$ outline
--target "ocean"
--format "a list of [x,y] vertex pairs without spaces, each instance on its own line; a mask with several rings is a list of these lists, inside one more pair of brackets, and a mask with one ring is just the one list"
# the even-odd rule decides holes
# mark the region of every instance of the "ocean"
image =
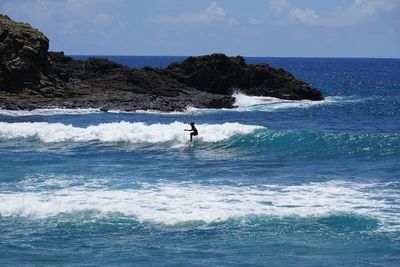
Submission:
[[[154,111],[123,112],[113,111],[105,113],[95,109],[64,110],[58,108],[28,111],[0,110],[0,266],[44,266],[48,265],[79,266],[85,265],[150,266],[400,266],[400,59],[298,58],[246,58],[247,63],[264,63],[283,68],[321,90],[327,99],[319,102],[282,100],[266,97],[250,97],[237,92],[237,108],[228,110],[200,109],[190,107],[184,112],[163,113]],[[112,56],[112,60],[134,67],[163,67],[184,57],[150,57]],[[188,143],[188,123],[194,121],[199,132],[192,143]],[[80,60],[88,56],[73,56]]]

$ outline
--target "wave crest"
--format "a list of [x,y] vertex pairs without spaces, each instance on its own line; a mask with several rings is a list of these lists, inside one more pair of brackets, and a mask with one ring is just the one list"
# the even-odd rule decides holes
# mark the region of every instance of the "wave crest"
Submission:
[[[142,122],[129,122],[105,123],[84,128],[58,123],[37,122],[31,123],[27,122],[23,123],[12,123],[0,122],[0,138],[6,139],[23,138],[28,138],[32,137],[37,138],[44,142],[61,142],[66,141],[85,142],[89,141],[116,142],[147,143],[162,143],[171,142],[177,144],[182,144],[188,140],[188,133],[183,130],[191,127],[181,122],[176,122],[169,124],[153,124],[149,125]],[[202,124],[196,125],[200,134],[196,138],[204,142],[215,142],[225,140],[235,135],[242,134],[249,134],[258,129],[264,128],[262,126],[250,125],[245,125],[238,123],[225,123],[223,124]]]
[[399,184],[371,183],[356,183],[340,181],[330,181],[328,182],[310,183],[298,185],[273,185],[243,186],[203,185],[191,183],[172,183],[162,182],[154,184],[140,184],[139,188],[119,190],[99,187],[95,189],[82,186],[40,191],[26,191],[11,193],[0,193],[0,216],[31,216],[39,218],[44,218],[65,213],[81,212],[89,210],[97,211],[101,214],[118,213],[134,217],[141,221],[150,221],[159,223],[172,224],[194,221],[202,221],[208,223],[247,216],[298,217],[322,217],[334,214],[353,214],[375,218],[383,225],[394,230],[400,230]]
[[0,109],[0,115],[9,116],[41,116],[62,115],[81,115],[88,114],[97,113],[101,112],[100,109],[92,108],[80,109],[54,108],[50,108],[49,109],[45,109],[23,110],[14,110]]
[[331,96],[326,97],[325,100],[320,101],[302,100],[290,100],[282,99],[271,97],[253,96],[249,96],[241,93],[236,93],[232,95],[236,98],[235,104],[238,108],[232,111],[265,111],[269,112],[278,111],[283,109],[302,108],[310,108],[316,106],[338,104],[343,104],[351,102],[358,102],[362,99],[356,99],[353,97]]

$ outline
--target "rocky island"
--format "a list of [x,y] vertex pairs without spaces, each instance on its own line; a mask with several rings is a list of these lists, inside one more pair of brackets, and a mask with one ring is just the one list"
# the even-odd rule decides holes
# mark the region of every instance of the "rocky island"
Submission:
[[189,57],[184,61],[170,64],[165,70],[147,67],[141,69],[131,68],[102,58],[91,58],[87,60],[75,60],[61,52],[48,52],[49,40],[44,34],[25,23],[16,22],[4,15],[0,15],[0,109],[27,110],[42,108],[99,108],[103,110],[111,109],[128,111],[143,110],[182,111],[189,106],[201,108],[234,108],[235,98],[231,95],[237,91],[253,96],[268,96],[285,99],[298,100],[308,99],[317,101],[324,99],[320,91],[304,81],[298,80],[285,70],[271,67],[266,64],[247,65],[243,57],[228,57],[222,53],[196,57]]

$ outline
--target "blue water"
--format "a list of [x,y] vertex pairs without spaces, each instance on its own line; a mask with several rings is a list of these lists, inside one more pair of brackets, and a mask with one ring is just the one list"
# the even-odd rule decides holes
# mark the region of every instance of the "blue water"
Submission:
[[[72,110],[0,111],[0,265],[57,265],[220,266],[228,265],[301,266],[400,266],[400,59],[386,59],[246,58],[248,63],[266,62],[276,67],[282,67],[322,90],[327,100],[320,102],[294,101],[237,96],[239,107],[233,110],[189,109],[182,113],[137,112],[133,113],[110,112],[102,113],[96,110]],[[184,57],[110,57],[114,60],[133,67],[163,67]],[[188,133],[183,131],[191,120],[196,122],[199,133],[192,144],[187,143]]]

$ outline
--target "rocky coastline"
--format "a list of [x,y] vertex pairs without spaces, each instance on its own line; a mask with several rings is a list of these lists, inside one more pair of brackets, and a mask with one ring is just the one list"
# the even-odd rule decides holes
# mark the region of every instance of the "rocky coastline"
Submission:
[[221,54],[215,54],[196,57],[188,57],[185,61],[173,63],[164,69],[149,68],[135,69],[102,58],[92,58],[83,61],[75,60],[61,52],[48,52],[49,40],[44,34],[25,23],[16,22],[4,15],[0,15],[0,109],[19,110],[29,110],[43,108],[98,108],[105,111],[109,109],[127,111],[143,110],[180,111],[184,110],[189,106],[200,108],[233,108],[235,100],[232,94],[237,91],[253,96],[270,96],[284,99],[299,100],[305,99],[318,101],[324,99],[320,91],[309,84],[294,77],[283,69],[273,68],[266,64],[246,64],[243,56],[231,57]]

